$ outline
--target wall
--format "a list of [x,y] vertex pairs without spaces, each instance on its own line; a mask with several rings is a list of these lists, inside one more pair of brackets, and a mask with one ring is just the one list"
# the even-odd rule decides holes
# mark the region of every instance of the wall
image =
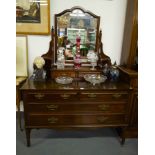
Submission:
[[[123,35],[125,16],[127,0],[75,0],[77,1],[71,0],[51,0],[50,5],[50,12],[51,18],[50,16],[51,22],[51,27],[54,26],[54,14],[59,13],[65,9],[72,8],[70,7],[76,6],[80,6],[90,11],[99,16],[101,16],[100,27],[102,30],[102,37],[103,47],[104,53],[111,57],[112,63],[116,61],[118,65],[120,62],[121,51],[122,45]],[[36,56],[39,56],[48,51],[49,46],[50,36],[46,36],[30,35],[28,37],[28,57],[29,65],[28,67],[29,75],[31,75],[33,71],[33,61]]]

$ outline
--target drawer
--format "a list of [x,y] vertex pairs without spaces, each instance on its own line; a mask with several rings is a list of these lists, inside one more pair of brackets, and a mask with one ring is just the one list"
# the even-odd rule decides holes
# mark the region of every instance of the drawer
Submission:
[[94,93],[88,92],[84,93],[84,92],[80,94],[80,100],[85,101],[89,101],[89,102],[93,101],[91,102],[97,101],[104,102],[109,101],[113,102],[117,101],[118,102],[127,101],[128,99],[128,93],[121,93],[123,92],[119,93]]
[[48,102],[46,101],[50,102],[61,101],[63,102],[68,101],[73,101],[77,100],[77,95],[76,91],[75,93],[67,92],[69,93],[62,93],[64,92],[60,93],[50,93],[41,92],[37,93],[30,93],[26,94],[25,98],[27,102]]
[[61,70],[55,70],[51,72],[51,76],[52,78],[56,78],[60,76],[68,76],[74,78],[76,77],[76,75],[75,71],[67,70],[68,71],[64,70],[59,71]]
[[82,114],[77,115],[73,114],[75,115],[34,115],[32,114],[28,116],[28,122],[26,122],[26,125],[33,126],[53,126],[58,125],[56,126],[65,125],[116,125],[125,123],[125,119],[124,115],[80,115]]
[[125,113],[126,109],[126,104],[77,104],[79,103],[70,104],[66,103],[68,104],[51,104],[43,103],[45,104],[33,103],[29,103],[27,106],[28,111],[30,112],[43,113],[48,113],[63,112],[91,112],[89,113],[95,112],[112,113]]
[[101,75],[101,72],[97,71],[92,71],[90,72],[86,71],[88,72],[80,71],[78,75],[78,77],[82,78],[83,77],[85,76],[83,75],[90,74],[94,74]]

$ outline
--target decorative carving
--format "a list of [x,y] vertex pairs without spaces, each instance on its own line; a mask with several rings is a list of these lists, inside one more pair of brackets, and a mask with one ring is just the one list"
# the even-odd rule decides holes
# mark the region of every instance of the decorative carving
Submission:
[[44,57],[45,63],[44,68],[46,72],[46,79],[50,78],[51,68],[54,64],[54,39],[55,41],[54,37],[55,39],[54,29],[52,26],[51,33],[51,39],[49,48],[48,52],[42,55],[43,59]]
[[98,65],[100,68],[104,68],[102,67],[106,64],[111,65],[111,61],[110,57],[105,54],[104,55],[103,49],[103,45],[101,40],[102,36],[102,32],[100,29],[99,37],[99,41],[98,45],[99,45],[98,51],[98,55],[99,59],[98,61]]

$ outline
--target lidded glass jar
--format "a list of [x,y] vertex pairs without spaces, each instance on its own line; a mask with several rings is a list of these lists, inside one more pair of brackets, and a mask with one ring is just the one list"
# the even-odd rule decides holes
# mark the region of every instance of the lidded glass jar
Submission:
[[117,67],[116,62],[111,66],[110,71],[110,77],[111,81],[118,81],[119,77],[119,69]]
[[97,54],[93,51],[95,50],[89,50],[87,56],[88,61],[90,62],[92,66],[91,70],[95,70],[95,66],[97,66],[97,62],[98,58]]
[[95,50],[89,50],[87,56],[88,61],[95,60],[97,61],[98,60],[98,56],[97,55],[94,51]]
[[58,53],[57,64],[57,68],[60,69],[64,69],[65,61],[64,53],[64,49],[65,48],[61,47],[58,49]]

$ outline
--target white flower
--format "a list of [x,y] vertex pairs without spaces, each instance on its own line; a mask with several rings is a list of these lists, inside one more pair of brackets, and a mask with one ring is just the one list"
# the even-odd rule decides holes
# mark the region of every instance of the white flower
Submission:
[[39,56],[34,59],[34,63],[38,69],[40,69],[44,66],[45,62],[45,60],[41,57]]

